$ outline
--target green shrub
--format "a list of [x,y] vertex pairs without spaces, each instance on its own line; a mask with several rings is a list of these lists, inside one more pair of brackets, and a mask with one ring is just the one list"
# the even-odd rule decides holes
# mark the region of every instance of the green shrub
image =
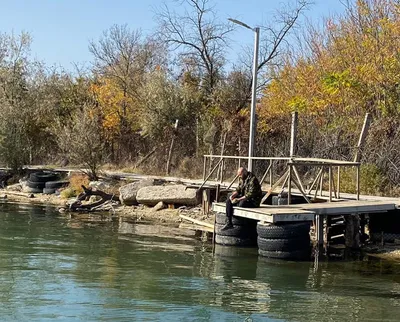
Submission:
[[[385,192],[386,188],[386,180],[380,169],[376,165],[372,164],[362,164],[360,168],[360,193],[368,195],[379,195]],[[356,168],[345,167],[347,168],[341,168],[340,173],[340,188],[341,192],[356,193]],[[337,173],[335,176],[335,182],[337,182]]]

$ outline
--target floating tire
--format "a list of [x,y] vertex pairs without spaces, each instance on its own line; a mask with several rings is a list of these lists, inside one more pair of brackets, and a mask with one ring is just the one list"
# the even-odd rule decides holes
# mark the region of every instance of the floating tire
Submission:
[[295,260],[306,260],[310,259],[311,254],[311,250],[310,248],[306,248],[304,249],[292,251],[268,251],[259,249],[258,252],[259,255],[264,257],[280,259]]
[[277,251],[288,252],[297,250],[304,249],[310,246],[310,239],[308,235],[308,238],[302,238],[280,239],[267,239],[259,237],[257,239],[258,249],[265,251]]
[[69,181],[47,181],[45,184],[45,188],[54,189],[55,189],[67,186],[69,183]]
[[[255,225],[255,221],[253,220],[248,220],[250,219],[234,216],[232,216],[232,224],[238,226],[250,224],[254,223]],[[215,214],[216,218],[216,223],[219,224],[225,224],[227,220],[227,217],[225,213],[218,212]]]
[[57,189],[51,188],[43,188],[43,194],[54,194],[56,190]]
[[35,173],[31,173],[29,177],[30,181],[37,182],[41,182],[54,181],[58,179],[59,178],[57,174],[53,172],[33,172]]
[[240,226],[234,225],[232,226],[234,227],[223,230],[220,229],[225,225],[220,224],[216,224],[215,229],[217,235],[224,236],[243,237],[248,237],[251,233],[255,234],[255,230],[253,233],[247,226]]
[[[28,180],[27,179],[26,184],[29,188],[33,188],[43,190],[41,189],[45,188],[45,182],[35,181]],[[42,192],[41,190],[40,192]]]
[[254,239],[248,238],[244,238],[229,236],[224,236],[217,234],[215,236],[215,241],[217,244],[229,246],[252,246],[256,245]]
[[257,233],[259,237],[269,239],[282,239],[301,238],[309,235],[310,223],[306,222],[285,224],[278,225],[272,224],[264,224],[259,222],[257,225]]

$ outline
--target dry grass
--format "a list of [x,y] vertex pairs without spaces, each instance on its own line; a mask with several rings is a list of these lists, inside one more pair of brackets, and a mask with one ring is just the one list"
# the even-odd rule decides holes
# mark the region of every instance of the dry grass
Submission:
[[69,179],[69,188],[71,188],[75,193],[77,195],[82,192],[83,192],[82,185],[86,187],[88,186],[90,181],[88,176],[86,174],[76,173],[77,174],[72,174],[70,178]]

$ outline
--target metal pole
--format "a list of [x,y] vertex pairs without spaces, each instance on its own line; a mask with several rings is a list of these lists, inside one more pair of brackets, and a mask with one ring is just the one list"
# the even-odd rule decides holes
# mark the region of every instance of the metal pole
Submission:
[[260,31],[259,27],[255,27],[257,28],[252,29],[255,33],[254,47],[253,68],[252,94],[251,103],[250,124],[249,149],[248,170],[252,172],[252,166],[253,162],[252,158],[254,154],[254,141],[256,129],[255,119],[256,109],[256,101],[257,81],[258,61],[259,39],[259,31]]

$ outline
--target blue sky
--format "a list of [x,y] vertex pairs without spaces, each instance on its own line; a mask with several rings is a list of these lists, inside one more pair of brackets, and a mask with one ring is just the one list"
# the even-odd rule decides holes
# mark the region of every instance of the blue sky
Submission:
[[[156,28],[155,15],[155,9],[165,2],[172,8],[177,4],[172,0],[71,0],[0,0],[0,33],[12,33],[17,34],[25,30],[33,36],[32,55],[50,65],[62,66],[66,69],[72,69],[72,63],[87,64],[91,61],[92,57],[88,50],[89,40],[98,40],[103,31],[115,24],[127,24],[131,30],[141,29],[144,35],[150,33]],[[232,17],[243,21],[252,26],[260,24],[268,19],[281,4],[292,0],[214,0],[218,14],[222,20]],[[316,21],[333,14],[340,14],[344,9],[339,0],[314,0],[314,4],[306,14],[307,18]],[[240,27],[235,33],[235,40],[242,45],[251,45],[253,39],[250,31]]]

